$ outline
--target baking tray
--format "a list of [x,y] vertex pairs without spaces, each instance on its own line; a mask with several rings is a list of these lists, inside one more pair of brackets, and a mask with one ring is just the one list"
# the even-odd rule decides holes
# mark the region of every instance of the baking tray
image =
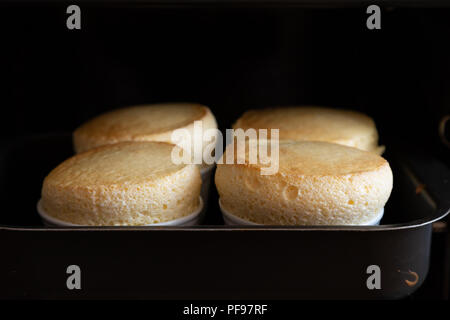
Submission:
[[[0,298],[37,298],[90,299],[94,298],[177,299],[392,299],[407,297],[420,287],[428,272],[433,222],[444,217],[450,209],[450,171],[444,164],[420,151],[403,150],[391,144],[385,156],[390,162],[394,175],[394,188],[380,226],[362,227],[353,226],[339,227],[236,227],[224,226],[217,203],[217,193],[212,186],[205,225],[196,227],[101,227],[59,228],[43,226],[35,207],[40,195],[41,183],[46,174],[59,163],[73,154],[70,133],[17,138],[1,142],[0,159],[0,193],[2,197],[2,212],[0,216],[0,239],[2,255],[0,266]],[[76,264],[81,268],[81,290],[67,289],[67,266]],[[373,264],[380,268],[381,289],[368,289],[367,281],[370,276],[366,269]]]

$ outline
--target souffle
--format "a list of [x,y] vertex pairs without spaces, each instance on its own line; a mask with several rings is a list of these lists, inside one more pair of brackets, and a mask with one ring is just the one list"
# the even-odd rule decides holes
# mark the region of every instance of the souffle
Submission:
[[174,164],[171,160],[171,153],[174,146],[170,144],[161,142],[120,142],[120,143],[98,147],[71,157],[52,170],[43,182],[41,204],[42,209],[51,217],[66,222],[79,225],[96,226],[135,226],[146,225],[170,221],[186,216],[198,209],[200,204],[199,198],[201,185],[200,173],[197,165]]
[[373,119],[366,115],[358,112],[352,111],[310,106],[300,106],[296,107],[282,107],[247,111],[236,121],[233,127],[235,129],[240,128],[246,130],[250,128],[259,129],[279,129],[279,136],[280,140],[308,141],[320,141],[336,143],[380,154],[384,151],[384,146],[378,146],[378,133]]
[[[217,129],[217,124],[214,116],[208,107],[199,104],[185,103],[162,103],[164,104],[142,105],[124,108],[111,111],[98,116],[88,121],[75,130],[73,134],[73,139],[75,152],[79,153],[100,146],[125,141],[156,141],[172,143],[176,143],[172,138],[173,131],[177,129],[187,129],[192,138],[191,145],[197,144],[201,146],[197,151],[202,153],[206,143],[203,140],[203,135],[194,135],[194,123],[199,120],[203,131],[210,129]],[[189,151],[195,152],[194,147]]]

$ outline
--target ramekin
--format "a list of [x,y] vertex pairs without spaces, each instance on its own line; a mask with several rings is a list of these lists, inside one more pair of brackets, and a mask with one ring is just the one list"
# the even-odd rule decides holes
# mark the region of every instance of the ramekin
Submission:
[[[193,212],[187,216],[177,219],[159,223],[144,225],[145,226],[191,226],[200,224],[202,217],[202,213],[204,205],[204,202],[201,196],[199,198],[199,205],[197,209]],[[41,198],[37,204],[37,210],[44,224],[48,226],[73,227],[77,227],[86,226],[88,225],[83,225],[75,224],[58,219],[53,217],[46,213],[41,204]],[[88,226],[93,227],[92,224]]]
[[[224,209],[221,203],[220,199],[219,198],[219,203],[220,209],[222,213],[223,218],[226,225],[251,225],[255,226],[262,225],[241,218],[234,215]],[[363,224],[358,224],[358,226],[374,226],[379,225],[384,213],[384,208],[382,208],[376,217],[369,221]]]

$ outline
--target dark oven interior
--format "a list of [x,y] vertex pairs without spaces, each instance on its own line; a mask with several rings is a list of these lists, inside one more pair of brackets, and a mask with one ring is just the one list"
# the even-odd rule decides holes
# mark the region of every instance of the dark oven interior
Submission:
[[217,118],[221,129],[228,128],[246,109],[283,105],[312,104],[361,110],[375,118],[383,142],[389,146],[394,138],[406,143],[423,144],[437,152],[440,146],[437,131],[439,119],[449,111],[449,47],[446,40],[450,29],[449,10],[440,8],[383,7],[381,30],[367,30],[365,7],[309,8],[294,6],[221,5],[173,6],[83,5],[82,30],[70,31],[65,26],[65,6],[49,5],[2,5],[0,12],[3,63],[2,70],[3,114],[2,137],[53,132],[70,132],[87,119],[104,111],[135,104],[171,101],[186,101],[199,102],[210,106]]

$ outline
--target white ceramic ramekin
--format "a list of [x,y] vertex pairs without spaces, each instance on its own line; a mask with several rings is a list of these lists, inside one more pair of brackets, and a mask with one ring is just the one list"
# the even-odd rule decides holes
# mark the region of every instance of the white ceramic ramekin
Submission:
[[[241,218],[234,215],[224,209],[221,203],[220,198],[219,200],[219,204],[222,214],[224,220],[226,225],[255,225],[253,226],[259,225],[261,225]],[[382,208],[376,217],[370,221],[363,224],[359,224],[359,226],[372,226],[379,225],[384,213],[384,208]]]
[[[204,205],[201,195],[199,198],[199,206],[194,212],[187,216],[177,219],[165,222],[158,223],[154,224],[144,225],[147,226],[188,226],[197,225],[201,223],[202,215],[201,215]],[[50,226],[73,227],[77,227],[84,226],[86,225],[80,225],[67,222],[52,217],[43,210],[40,199],[37,204],[37,210],[39,214],[45,225]]]

